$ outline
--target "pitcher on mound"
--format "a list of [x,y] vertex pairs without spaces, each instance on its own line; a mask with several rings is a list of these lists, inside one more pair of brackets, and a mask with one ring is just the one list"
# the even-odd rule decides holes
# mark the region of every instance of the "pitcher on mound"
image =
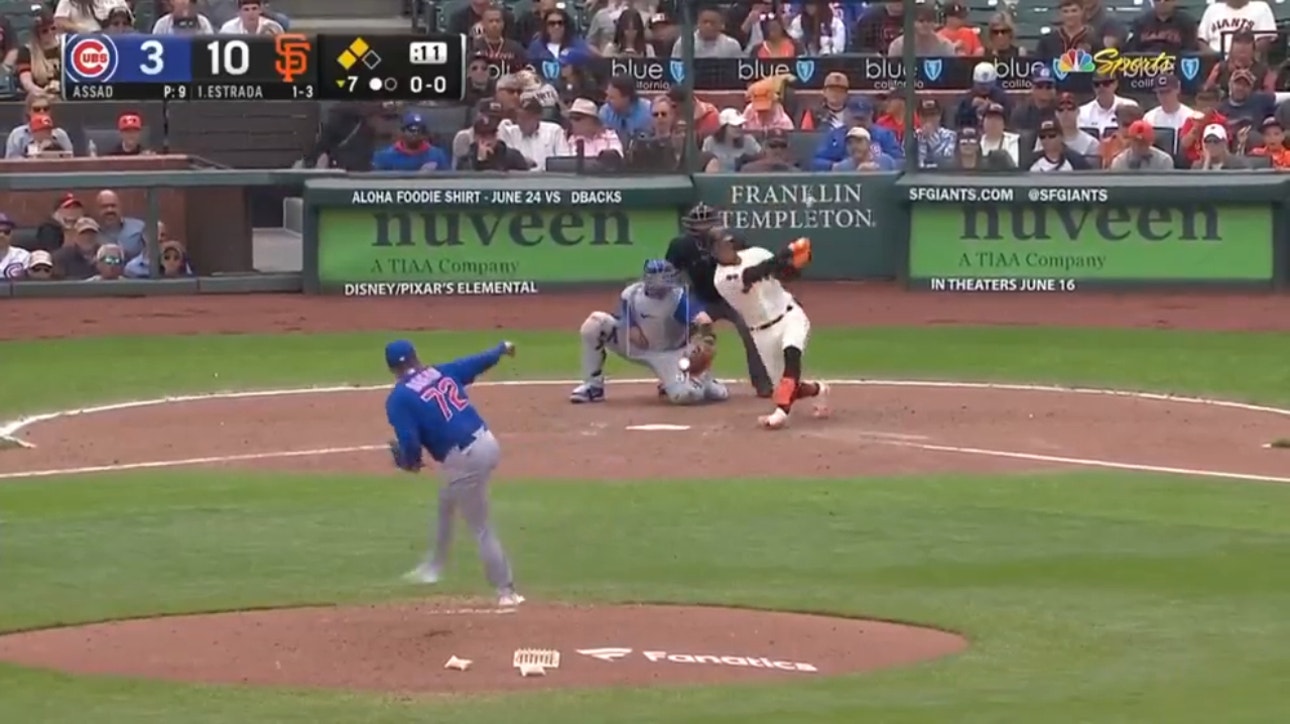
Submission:
[[772,380],[778,380],[772,397],[775,407],[770,413],[759,417],[759,424],[768,430],[786,427],[795,400],[806,398],[812,399],[814,417],[827,417],[830,412],[827,403],[827,384],[802,380],[802,362],[810,331],[810,322],[801,306],[783,287],[781,280],[794,277],[811,261],[811,241],[804,237],[798,238],[776,253],[760,247],[751,247],[740,250],[731,230],[719,228],[711,231],[711,252],[718,264],[714,278],[716,289],[723,299],[743,317],[749,328],[758,353]]

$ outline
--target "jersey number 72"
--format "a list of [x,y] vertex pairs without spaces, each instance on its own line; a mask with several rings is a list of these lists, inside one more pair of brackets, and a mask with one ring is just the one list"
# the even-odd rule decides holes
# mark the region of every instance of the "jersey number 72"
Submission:
[[445,420],[451,420],[456,413],[465,410],[469,405],[468,401],[462,396],[460,388],[452,378],[445,376],[436,381],[434,385],[422,390],[421,399],[425,401],[433,401],[437,403]]

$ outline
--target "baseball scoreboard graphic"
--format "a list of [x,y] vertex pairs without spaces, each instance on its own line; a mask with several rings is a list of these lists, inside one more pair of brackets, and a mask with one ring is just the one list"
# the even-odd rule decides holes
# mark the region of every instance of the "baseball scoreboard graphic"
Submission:
[[325,35],[313,37],[289,33],[273,36],[71,35],[64,38],[62,50],[62,94],[66,100],[186,101],[397,100],[430,101],[460,101],[464,95],[467,39],[462,35],[387,36]]

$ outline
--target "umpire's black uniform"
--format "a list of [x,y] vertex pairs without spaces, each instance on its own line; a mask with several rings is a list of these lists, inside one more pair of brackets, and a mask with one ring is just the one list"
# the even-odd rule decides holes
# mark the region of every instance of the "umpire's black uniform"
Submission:
[[[741,317],[720,295],[715,288],[714,279],[717,263],[707,249],[707,242],[702,232],[692,227],[689,231],[673,240],[668,246],[665,259],[689,278],[691,293],[703,303],[709,316],[715,321],[723,319],[731,322],[736,328],[744,346],[750,378],[759,395],[769,397],[773,393],[774,387],[755,347],[749,329]],[[686,220],[693,221],[695,212],[693,210]],[[716,221],[714,213],[712,221]]]

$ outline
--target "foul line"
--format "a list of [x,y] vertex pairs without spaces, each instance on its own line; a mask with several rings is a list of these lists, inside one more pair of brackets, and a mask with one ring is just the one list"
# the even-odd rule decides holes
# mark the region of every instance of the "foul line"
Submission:
[[[1036,392],[1123,397],[1161,402],[1210,406],[1290,417],[1290,409],[1216,399],[1097,388],[1026,384],[915,380],[842,379],[824,381],[828,384],[842,386],[911,387]],[[15,436],[24,429],[39,423],[62,418],[170,404],[218,400],[379,391],[390,388],[384,385],[350,385],[251,391],[230,391],[166,397],[117,403],[32,415],[0,425],[0,438],[28,448],[35,446]],[[1115,469],[1263,482],[1290,483],[1290,478],[1131,463],[912,442],[921,437],[861,432],[861,436],[892,438],[874,442],[938,452],[947,452]],[[0,474],[0,480],[121,471],[336,454],[381,450],[381,444],[279,452],[256,453],[10,473]],[[511,387],[575,385],[579,380],[499,380],[476,382],[478,387]],[[612,384],[655,384],[654,379],[625,379]]]

